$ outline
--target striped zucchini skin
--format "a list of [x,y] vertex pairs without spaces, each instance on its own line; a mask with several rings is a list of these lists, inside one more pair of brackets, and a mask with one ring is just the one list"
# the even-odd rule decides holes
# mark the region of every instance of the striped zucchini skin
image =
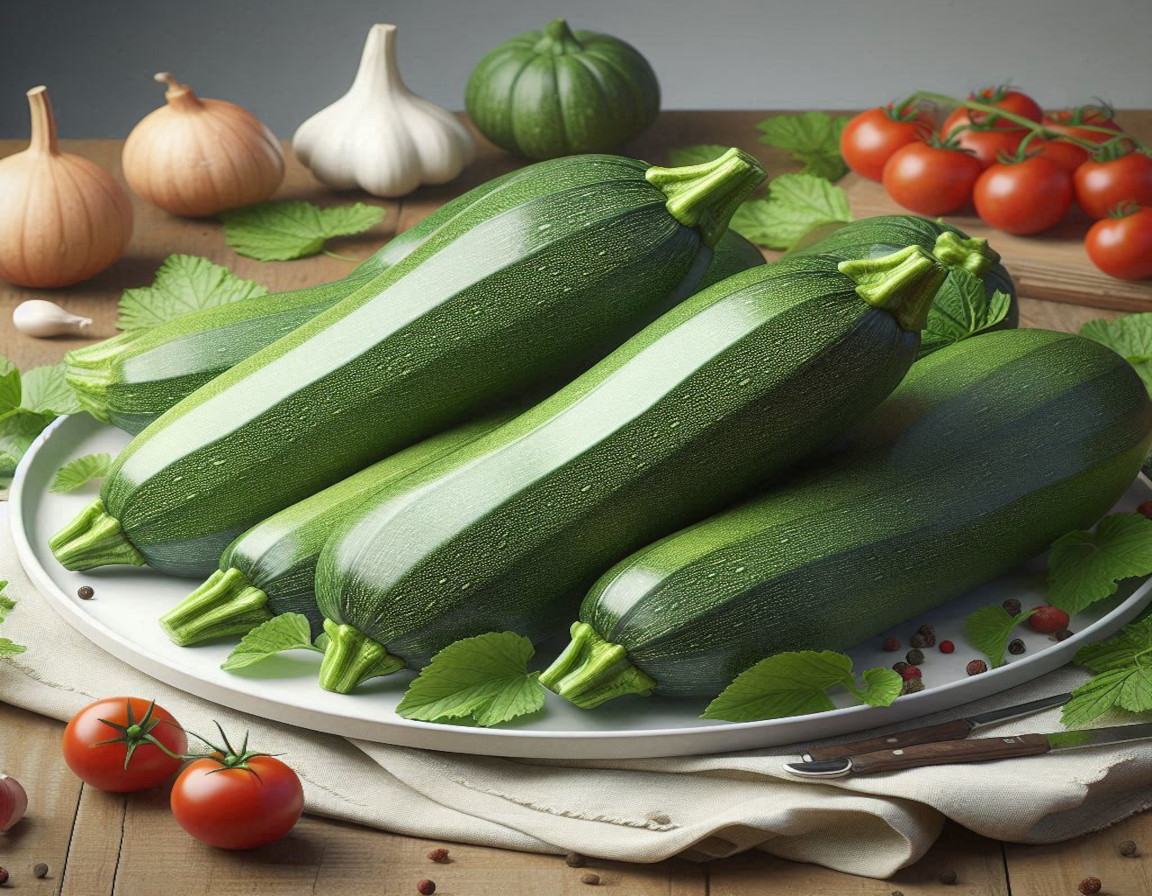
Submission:
[[967,591],[1037,555],[1063,533],[1093,524],[1126,491],[1152,440],[1152,407],[1137,375],[1120,356],[1079,336],[1038,330],[1011,330],[981,335],[948,347],[917,363],[902,384],[855,434],[854,448],[834,465],[807,475],[742,506],[663,539],[620,562],[592,587],[581,608],[574,644],[541,679],[580,706],[593,706],[619,692],[620,668],[597,675],[593,655],[607,652],[604,644],[623,646],[628,660],[657,693],[676,696],[713,696],[752,663],[777,652],[806,649],[844,650]]
[[[340,281],[247,300],[186,315],[156,328],[129,332],[71,352],[65,358],[67,378],[90,415],[135,435],[173,406],[218,375],[320,314],[421,245],[430,235],[456,217],[463,208],[510,178],[506,175],[452,201],[386,244]],[[716,245],[711,262],[698,288],[703,288],[740,271],[765,262],[760,250],[734,231],[727,231]]]
[[217,571],[187,598],[161,618],[160,623],[174,642],[185,646],[231,635],[241,635],[277,614],[292,612],[306,615],[316,637],[323,618],[316,607],[314,585],[316,562],[323,544],[340,521],[366,500],[431,462],[451,454],[512,418],[511,412],[486,417],[432,437],[399,452],[263,520],[239,536],[223,551]]
[[[328,689],[348,690],[359,681],[357,651],[383,648],[399,667],[424,665],[435,652],[457,639],[488,631],[513,630],[536,640],[551,633],[597,574],[636,547],[720,508],[799,460],[875,407],[897,384],[914,359],[920,334],[903,329],[892,312],[864,302],[834,256],[809,256],[751,269],[698,294],[669,312],[567,387],[510,423],[462,450],[471,463],[433,463],[354,513],[326,544],[317,567],[317,599],[331,639],[320,681]],[[913,317],[924,311],[945,275],[945,268],[921,250],[911,250],[918,271],[891,294]]]
[[419,440],[617,344],[653,316],[687,279],[699,280],[733,209],[764,175],[756,161],[734,149],[715,163],[683,169],[658,169],[614,155],[574,157],[536,164],[524,177],[477,200],[411,254],[329,310],[207,383],[140,433],[117,459],[97,500],[49,542],[61,564],[74,570],[113,563],[145,563],[165,573],[198,577],[210,574],[229,541],[258,521]]

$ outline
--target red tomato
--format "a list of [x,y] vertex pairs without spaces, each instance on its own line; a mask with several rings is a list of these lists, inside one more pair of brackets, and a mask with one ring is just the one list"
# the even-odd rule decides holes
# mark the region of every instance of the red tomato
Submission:
[[981,166],[978,160],[963,151],[922,143],[912,143],[896,151],[885,166],[882,180],[888,195],[904,207],[925,215],[939,215],[955,211],[965,205],[971,196],[974,184],[981,173]]
[[1075,195],[1078,203],[1087,214],[1096,218],[1104,218],[1115,208],[1125,203],[1152,207],[1152,158],[1137,151],[1132,151],[1113,160],[1103,161],[1089,160],[1077,169],[1074,176]]
[[1071,175],[1047,159],[1031,157],[1022,161],[995,165],[985,170],[976,183],[973,195],[976,210],[982,219],[996,228],[1015,234],[1029,234],[1048,229],[1058,223],[1069,210],[1073,193]]
[[858,174],[873,180],[881,181],[884,165],[896,150],[907,144],[924,140],[931,133],[932,119],[928,112],[914,110],[909,114],[903,114],[890,105],[867,110],[853,117],[845,127],[840,138],[841,153],[849,167]]
[[[1097,268],[1113,277],[1136,280],[1152,278],[1152,208],[1142,208],[1117,217],[1105,218],[1095,222],[1088,232],[1085,242],[1088,255]],[[1145,505],[1141,504],[1140,512],[1145,514]]]
[[[1004,86],[983,88],[970,94],[968,99],[976,101],[1002,109],[1007,112],[1037,122],[1041,121],[1043,113],[1038,103],[1023,92]],[[972,120],[977,123],[1008,127],[1010,122],[997,116],[988,116],[985,123],[986,113],[973,109]]]
[[1021,128],[1009,126],[985,129],[969,127],[968,109],[960,108],[953,111],[945,120],[940,132],[943,139],[955,139],[959,146],[976,157],[984,169],[999,162],[1001,157],[1009,157],[1015,154],[1022,140],[1029,133]]
[[279,759],[270,756],[248,754],[239,757],[234,755],[199,759],[189,765],[176,780],[171,793],[171,808],[177,821],[184,830],[200,841],[223,849],[252,849],[277,840],[292,829],[303,811],[304,801],[301,783],[295,772]]
[[182,759],[168,756],[157,746],[157,742],[174,754],[185,754],[188,747],[186,733],[172,715],[161,707],[139,698],[115,697],[91,703],[75,715],[65,729],[62,746],[65,760],[71,770],[84,782],[104,791],[115,792],[133,792],[151,788],[170,778],[182,764]]
[[[1086,106],[1070,110],[1062,110],[1050,113],[1044,117],[1043,124],[1048,130],[1097,143],[1103,143],[1123,131],[1112,117],[1112,111],[1106,107],[1094,106]],[[1085,128],[1084,124],[1093,128],[1106,128],[1107,132]]]
[[1060,140],[1033,140],[1028,145],[1025,152],[1044,158],[1071,174],[1088,159],[1088,152],[1080,147],[1068,142]]

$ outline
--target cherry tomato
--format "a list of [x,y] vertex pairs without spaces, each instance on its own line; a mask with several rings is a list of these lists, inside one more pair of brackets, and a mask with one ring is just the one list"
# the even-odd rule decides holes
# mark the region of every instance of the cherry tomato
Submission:
[[1069,210],[1073,193],[1071,175],[1050,161],[1039,157],[1031,157],[1022,161],[994,165],[983,172],[975,186],[973,197],[977,212],[984,221],[1001,230],[1016,234],[1029,234],[1048,229],[1058,223]]
[[271,756],[247,754],[235,755],[230,753],[196,760],[185,768],[174,784],[171,794],[171,808],[177,821],[184,830],[200,841],[223,849],[252,849],[277,840],[293,828],[303,811],[304,799],[300,781],[295,772],[283,762]]
[[840,138],[841,153],[850,168],[862,176],[878,181],[882,179],[884,165],[896,150],[907,144],[924,140],[931,133],[932,123],[931,115],[922,109],[903,112],[891,106],[868,109],[852,118],[845,127]]
[[1025,152],[1044,158],[1071,174],[1088,159],[1088,152],[1080,147],[1068,142],[1060,140],[1033,140],[1027,146]]
[[[1085,242],[1088,255],[1097,268],[1113,277],[1136,280],[1152,278],[1152,208],[1143,208],[1095,222],[1088,232]],[[1145,503],[1152,506],[1152,502],[1146,502],[1139,507],[1141,513],[1152,516],[1152,511],[1146,512]]]
[[[1086,106],[1075,109],[1056,111],[1045,116],[1042,121],[1048,130],[1097,143],[1104,143],[1123,131],[1112,117],[1112,111],[1106,107],[1096,106]],[[1108,132],[1102,132],[1091,128],[1105,128]]]
[[978,160],[966,152],[924,143],[914,143],[903,147],[895,152],[885,166],[882,180],[888,195],[904,207],[925,215],[939,215],[955,211],[965,205],[971,197],[974,184],[981,173],[981,166]]
[[951,113],[945,121],[940,132],[942,138],[955,140],[960,147],[968,151],[986,168],[999,162],[1002,157],[1009,157],[1015,154],[1021,142],[1028,132],[1021,128],[1010,126],[986,128],[969,126],[968,110],[961,108]]
[[1089,160],[1077,169],[1074,176],[1075,195],[1078,203],[1087,214],[1096,218],[1104,218],[1115,208],[1125,203],[1152,207],[1152,158],[1137,151],[1131,151],[1115,159],[1104,161]]
[[1034,614],[1028,618],[1028,625],[1034,630],[1041,633],[1050,634],[1066,629],[1070,622],[1069,614],[1065,611],[1055,607],[1045,605],[1033,608]]
[[161,707],[139,698],[116,697],[103,699],[85,707],[72,718],[65,729],[62,746],[65,760],[71,770],[84,782],[104,791],[115,792],[133,792],[151,788],[171,778],[183,761],[165,754],[156,743],[175,754],[185,754],[188,747],[186,733],[173,716]]
[[[990,105],[1023,118],[1038,122],[1043,118],[1043,112],[1038,103],[1025,93],[1002,85],[994,87],[986,87],[969,94],[968,99]],[[1008,120],[995,116],[987,116],[984,112],[972,109],[972,121],[977,123],[1007,127],[1011,124]]]

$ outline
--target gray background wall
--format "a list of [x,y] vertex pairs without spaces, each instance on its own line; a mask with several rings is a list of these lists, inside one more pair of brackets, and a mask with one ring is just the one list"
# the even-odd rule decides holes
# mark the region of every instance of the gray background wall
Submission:
[[555,16],[566,15],[575,27],[609,32],[632,42],[649,58],[661,79],[667,108],[736,108],[865,107],[919,88],[956,92],[1009,80],[1031,90],[1046,107],[1061,107],[1104,97],[1119,107],[1152,106],[1152,0],[759,0],[226,0],[3,0],[0,7],[0,137],[24,136],[28,128],[23,90],[42,82],[50,87],[64,136],[120,137],[161,100],[161,89],[149,79],[154,71],[169,69],[203,95],[229,99],[251,108],[284,138],[304,119],[337,97],[351,81],[366,28],[376,21],[399,25],[400,63],[412,89],[450,108],[461,108],[467,74],[484,52],[513,33],[538,28]]

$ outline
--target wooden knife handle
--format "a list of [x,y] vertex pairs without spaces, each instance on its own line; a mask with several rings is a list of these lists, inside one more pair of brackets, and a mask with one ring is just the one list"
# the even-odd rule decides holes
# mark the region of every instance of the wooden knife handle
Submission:
[[1044,735],[1029,734],[1020,736],[947,741],[915,745],[905,748],[868,753],[851,757],[852,771],[856,773],[872,773],[898,770],[917,767],[1012,758],[1045,754],[1051,749],[1048,740]]
[[911,729],[885,736],[876,737],[844,743],[814,747],[807,750],[807,754],[815,761],[843,758],[920,744],[965,739],[973,728],[967,719],[961,718],[935,725]]

